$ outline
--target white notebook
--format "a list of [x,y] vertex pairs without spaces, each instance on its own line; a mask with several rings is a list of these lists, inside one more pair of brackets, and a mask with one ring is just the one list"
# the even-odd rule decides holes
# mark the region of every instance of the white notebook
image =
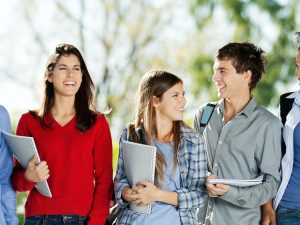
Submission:
[[[35,154],[37,157],[37,165],[41,161],[33,138],[32,137],[20,136],[11,134],[4,131],[2,131],[2,134],[4,138],[6,143],[9,147],[9,148],[13,153],[23,168],[26,169],[29,162],[33,157]],[[36,183],[35,187],[39,192],[41,194],[47,197],[52,197],[52,195],[49,187],[47,181],[42,181],[44,182],[40,182]]]
[[[148,181],[154,183],[155,168],[156,160],[156,147],[154,146],[140,144],[132,142],[125,141],[122,143],[123,149],[123,155],[125,170],[126,175],[132,186],[133,185],[142,181]],[[139,206],[133,203],[130,204],[130,209],[136,212],[141,213],[149,214],[151,211],[151,205]]]
[[265,178],[264,175],[262,175],[254,179],[250,180],[246,180],[230,179],[210,179],[209,178],[208,183],[215,184],[220,183],[235,186],[240,187],[244,187],[257,185],[263,183]]

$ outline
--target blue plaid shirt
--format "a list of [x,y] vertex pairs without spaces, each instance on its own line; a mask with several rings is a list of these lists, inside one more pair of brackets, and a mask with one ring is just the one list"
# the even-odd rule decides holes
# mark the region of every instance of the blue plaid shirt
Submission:
[[[180,189],[176,190],[178,194],[178,208],[181,220],[181,224],[186,225],[197,225],[196,210],[203,205],[206,195],[204,188],[206,177],[207,168],[206,159],[206,153],[201,136],[192,129],[182,124],[180,130],[181,137],[178,154],[178,166],[180,174]],[[128,225],[133,224],[139,214],[129,209],[129,203],[122,199],[121,195],[124,187],[130,186],[129,182],[125,174],[123,156],[122,142],[127,139],[127,129],[125,128],[120,138],[118,166],[114,181],[115,187],[115,196],[119,206],[125,209],[119,216],[117,225]]]

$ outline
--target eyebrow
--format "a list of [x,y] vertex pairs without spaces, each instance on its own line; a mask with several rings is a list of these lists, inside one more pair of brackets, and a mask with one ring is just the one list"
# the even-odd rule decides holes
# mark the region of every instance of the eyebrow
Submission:
[[224,70],[226,70],[227,72],[228,69],[224,67],[217,67],[217,69],[214,65],[213,70],[217,71]]
[[186,92],[184,91],[182,92],[176,91],[170,93],[173,94],[181,94]]
[[[63,64],[59,64],[56,66],[66,66],[67,67],[69,65]],[[81,66],[77,64],[72,67],[79,67]]]
[[228,69],[224,67],[221,67],[217,68],[217,70],[228,70]]

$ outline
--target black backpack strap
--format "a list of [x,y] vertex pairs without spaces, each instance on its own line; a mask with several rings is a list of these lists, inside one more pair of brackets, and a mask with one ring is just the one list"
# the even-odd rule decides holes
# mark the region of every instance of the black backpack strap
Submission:
[[[283,125],[285,125],[286,121],[286,118],[288,114],[292,108],[294,102],[294,98],[285,98],[294,92],[289,92],[291,93],[286,93],[280,96],[280,117]],[[286,152],[286,146],[283,140],[283,136],[281,142],[282,156],[284,156]]]
[[201,115],[200,122],[200,129],[199,131],[202,136],[203,134],[203,133],[214,111],[215,106],[216,108],[217,103],[208,103],[205,107]]
[[289,93],[287,93],[280,96],[280,115],[283,126],[284,125],[286,121],[287,114],[289,113],[292,108],[294,100],[294,98],[285,98],[291,94],[293,93],[291,92]]
[[128,123],[126,127],[127,127],[127,139],[128,141],[143,144],[147,144],[145,136],[145,134],[144,130],[143,125],[137,128],[135,126],[133,123]]

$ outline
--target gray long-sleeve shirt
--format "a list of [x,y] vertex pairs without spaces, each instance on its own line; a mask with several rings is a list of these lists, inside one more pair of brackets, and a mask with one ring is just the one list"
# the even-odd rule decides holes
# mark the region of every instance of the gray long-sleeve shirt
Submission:
[[[275,196],[280,180],[281,140],[281,124],[278,118],[257,104],[253,97],[243,110],[225,124],[223,120],[224,114],[224,101],[220,100],[219,104],[215,108],[211,118],[204,132],[205,146],[207,150],[208,164],[208,170],[219,178],[234,179],[253,179],[263,173],[266,174],[266,181],[259,185],[248,187],[237,187],[231,186],[228,192],[223,196],[216,198],[209,198],[205,218],[200,218],[207,225],[258,225],[261,217],[260,206]],[[199,130],[199,122],[205,105],[198,110],[195,117],[194,124],[196,130]]]

